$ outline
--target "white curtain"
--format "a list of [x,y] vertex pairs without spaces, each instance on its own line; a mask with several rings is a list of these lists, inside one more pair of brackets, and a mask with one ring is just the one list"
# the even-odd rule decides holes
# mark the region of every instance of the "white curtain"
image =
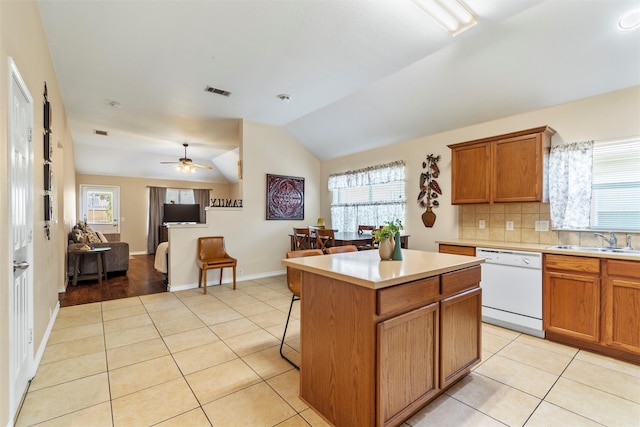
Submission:
[[[387,222],[398,219],[405,222],[406,199],[404,194],[405,166],[403,160],[390,163],[374,166],[368,168],[346,172],[329,176],[328,183],[329,190],[345,194],[353,194],[349,189],[360,189],[370,197],[364,202],[360,196],[357,202],[346,200],[349,196],[344,196],[340,202],[333,201],[331,207],[331,227],[343,231],[356,231],[359,225],[381,226]],[[389,191],[389,187],[384,189],[374,187],[381,184],[389,184],[397,190],[393,193],[389,193],[389,197],[384,191]],[[400,191],[402,197],[397,197]]]
[[361,187],[400,181],[404,181],[405,177],[403,161],[395,161],[395,162],[337,174],[330,175],[328,179],[328,189],[332,191],[337,189]]
[[558,229],[580,229],[589,227],[591,200],[593,156],[593,141],[586,141],[559,145],[551,149],[549,160],[549,195],[552,227]]

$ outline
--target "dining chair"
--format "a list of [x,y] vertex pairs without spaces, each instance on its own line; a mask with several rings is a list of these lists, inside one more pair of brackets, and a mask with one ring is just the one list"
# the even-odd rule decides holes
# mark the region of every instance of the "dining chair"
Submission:
[[374,245],[375,243],[373,237],[373,231],[375,230],[375,226],[367,225],[358,225],[358,229],[357,231],[359,235],[370,234],[371,234],[371,238],[367,243],[362,245],[358,245],[358,250],[369,250],[374,249]]
[[311,249],[310,242],[310,236],[308,227],[301,228],[293,227],[294,249],[296,250]]
[[308,226],[310,238],[311,240],[315,240],[316,236],[316,231],[320,229],[324,230],[326,226],[322,225],[317,225],[313,226]]
[[335,235],[333,229],[316,229],[316,248],[321,250],[326,253],[327,248],[335,246]]
[[343,253],[350,252],[357,252],[359,248],[355,245],[344,245],[342,246],[338,246],[330,247],[326,249],[326,253],[329,254]]
[[358,234],[362,234],[366,231],[371,232],[373,231],[375,227],[374,226],[366,225],[358,225],[358,231],[357,229]]
[[197,264],[199,268],[199,276],[198,287],[200,288],[204,277],[204,294],[206,294],[207,280],[207,271],[211,269],[220,269],[220,286],[222,283],[223,269],[229,267],[233,268],[233,289],[236,290],[236,272],[237,260],[233,258],[226,252],[224,240],[224,236],[211,236],[209,237],[202,237],[198,238],[197,249]]
[[[280,355],[298,370],[301,368],[283,354],[283,348],[293,305],[294,302],[300,299],[301,284],[302,276],[302,271],[291,267],[287,267],[287,286],[292,293],[292,297],[283,335],[280,348]],[[286,253],[286,258],[294,258],[323,255],[322,250],[318,249],[305,249],[307,250],[290,251]]]

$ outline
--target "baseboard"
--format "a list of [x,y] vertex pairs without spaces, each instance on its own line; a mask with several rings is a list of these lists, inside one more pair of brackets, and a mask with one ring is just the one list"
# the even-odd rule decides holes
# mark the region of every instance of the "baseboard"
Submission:
[[[254,280],[263,278],[272,277],[278,276],[286,274],[286,270],[277,271],[255,274],[253,275],[237,276],[235,281],[240,282]],[[167,285],[167,291],[172,292],[198,288],[197,282],[192,284],[186,284],[174,286],[170,284]],[[233,278],[223,278],[222,284],[228,284],[233,283]],[[218,284],[210,285],[208,283],[207,287],[215,286],[219,286]]]
[[52,313],[46,330],[37,352],[35,355],[34,359],[32,376],[35,376],[40,363],[45,351],[51,332],[60,309],[60,304],[58,300]]
[[129,255],[148,255],[148,252],[146,251],[134,251],[129,253],[131,254]]

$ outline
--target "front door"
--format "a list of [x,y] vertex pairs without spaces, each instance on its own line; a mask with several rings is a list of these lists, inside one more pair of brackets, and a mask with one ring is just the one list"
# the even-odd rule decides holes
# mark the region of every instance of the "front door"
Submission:
[[13,61],[9,59],[10,74],[9,95],[9,186],[10,190],[9,201],[10,228],[8,241],[11,246],[9,252],[13,257],[13,271],[9,296],[10,305],[9,310],[10,332],[9,342],[10,354],[10,417],[14,417],[33,373],[33,267],[33,181],[32,177],[33,163],[33,100]]

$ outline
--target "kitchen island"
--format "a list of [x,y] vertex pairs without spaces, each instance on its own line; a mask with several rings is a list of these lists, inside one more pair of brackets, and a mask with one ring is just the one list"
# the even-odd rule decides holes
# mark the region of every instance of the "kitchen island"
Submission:
[[377,250],[283,260],[284,265],[302,270],[301,311],[301,346],[300,397],[327,421],[336,426],[397,426],[465,375],[480,361],[481,311],[480,266],[484,259],[473,257],[403,249],[403,261],[380,261]]

